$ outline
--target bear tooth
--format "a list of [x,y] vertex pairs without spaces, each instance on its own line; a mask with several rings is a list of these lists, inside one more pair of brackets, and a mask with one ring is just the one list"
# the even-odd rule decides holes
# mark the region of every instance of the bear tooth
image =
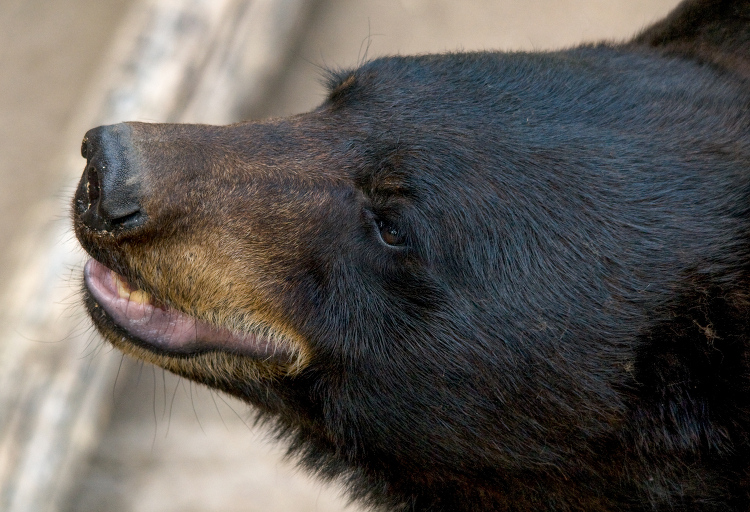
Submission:
[[112,276],[118,292],[118,295],[122,298],[128,299],[131,294],[131,290],[127,283],[124,282],[116,272],[112,272]]
[[150,304],[150,295],[146,292],[142,290],[136,290],[131,292],[129,298],[130,301],[142,304]]
[[137,289],[133,290],[128,283],[123,280],[117,273],[113,272],[113,279],[116,285],[119,297],[130,300],[129,301],[141,304],[150,304],[150,295],[145,291]]

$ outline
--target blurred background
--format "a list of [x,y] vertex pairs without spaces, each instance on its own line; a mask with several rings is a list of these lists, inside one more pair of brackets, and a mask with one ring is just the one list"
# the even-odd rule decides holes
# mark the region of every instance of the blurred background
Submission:
[[80,140],[88,127],[127,120],[226,123],[244,119],[289,115],[311,109],[324,99],[321,68],[353,67],[364,59],[383,55],[468,50],[549,50],[594,40],[624,40],[674,8],[676,0],[112,0],[0,0],[0,250],[0,510],[80,512],[355,511],[335,483],[322,483],[298,471],[264,430],[253,425],[251,412],[243,404],[114,353],[92,331],[79,309],[77,294],[84,257],[69,230],[68,203],[85,162],[79,155]]

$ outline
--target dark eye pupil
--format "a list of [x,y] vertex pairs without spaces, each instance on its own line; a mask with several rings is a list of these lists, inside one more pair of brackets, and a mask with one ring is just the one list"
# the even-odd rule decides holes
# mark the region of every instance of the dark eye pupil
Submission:
[[382,239],[386,244],[391,245],[399,245],[403,243],[399,232],[397,228],[384,222],[380,220],[377,223],[380,233]]

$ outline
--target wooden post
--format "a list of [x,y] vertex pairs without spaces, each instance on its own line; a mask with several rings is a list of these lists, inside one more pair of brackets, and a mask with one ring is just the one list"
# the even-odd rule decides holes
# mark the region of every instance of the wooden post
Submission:
[[68,202],[85,162],[78,155],[82,126],[89,127],[129,120],[172,122],[203,122],[221,124],[237,121],[235,113],[262,98],[282,67],[284,59],[309,13],[311,0],[140,0],[135,4],[118,33],[102,73],[95,81],[68,137],[70,151],[59,159],[62,172],[60,197],[39,203],[24,243],[16,251],[24,264],[0,300],[0,510],[11,512],[55,512],[65,501],[84,461],[97,444],[99,434],[109,414],[111,395],[121,358],[94,333],[78,302],[84,253],[78,247],[67,220]]

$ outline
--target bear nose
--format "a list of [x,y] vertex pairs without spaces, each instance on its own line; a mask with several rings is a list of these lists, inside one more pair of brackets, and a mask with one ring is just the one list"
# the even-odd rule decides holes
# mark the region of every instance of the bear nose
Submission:
[[81,222],[90,228],[99,231],[118,231],[134,229],[145,222],[146,216],[141,207],[141,191],[140,166],[132,145],[131,127],[125,124],[116,124],[92,129],[87,132],[82,143],[81,154],[88,161],[78,187],[75,200],[78,214]]

